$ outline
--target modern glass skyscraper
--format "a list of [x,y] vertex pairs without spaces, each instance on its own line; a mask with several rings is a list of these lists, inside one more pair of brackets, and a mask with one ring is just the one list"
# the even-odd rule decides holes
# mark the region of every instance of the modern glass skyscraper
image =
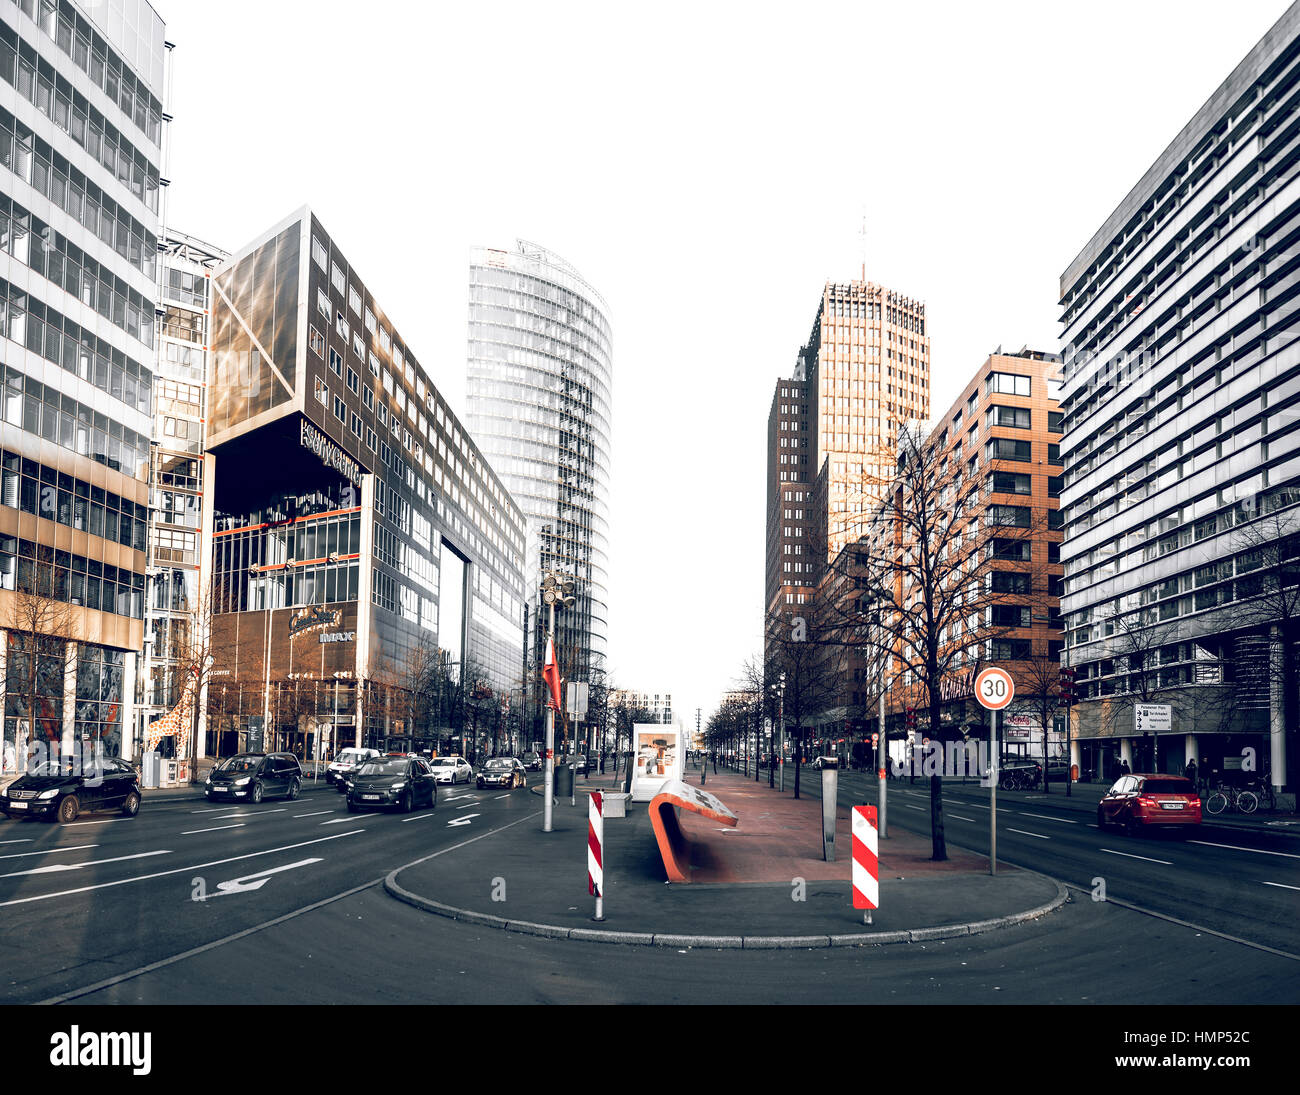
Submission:
[[575,576],[577,605],[557,615],[556,640],[562,675],[571,680],[586,680],[591,670],[604,668],[607,634],[607,578],[612,360],[606,302],[565,260],[535,245],[519,240],[515,251],[475,249],[471,256],[467,402],[468,426],[484,454],[526,516],[528,549],[525,576],[533,609],[531,657],[536,660],[539,629],[538,584],[544,572],[556,569]]

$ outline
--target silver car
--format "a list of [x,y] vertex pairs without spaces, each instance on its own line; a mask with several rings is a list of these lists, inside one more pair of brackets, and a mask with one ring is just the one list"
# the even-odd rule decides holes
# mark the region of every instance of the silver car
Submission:
[[446,783],[453,784],[461,782],[469,783],[473,776],[472,767],[459,755],[436,756],[429,762],[438,783]]

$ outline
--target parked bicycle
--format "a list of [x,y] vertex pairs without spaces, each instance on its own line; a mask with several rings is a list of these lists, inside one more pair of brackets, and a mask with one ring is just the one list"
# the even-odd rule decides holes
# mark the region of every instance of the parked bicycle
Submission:
[[1268,811],[1274,811],[1277,807],[1276,795],[1270,782],[1265,778],[1261,777],[1248,784],[1246,789],[1257,798],[1259,808]]
[[1217,816],[1227,809],[1249,815],[1254,813],[1259,804],[1259,799],[1253,791],[1243,788],[1223,786],[1214,791],[1205,802],[1205,809],[1209,814]]

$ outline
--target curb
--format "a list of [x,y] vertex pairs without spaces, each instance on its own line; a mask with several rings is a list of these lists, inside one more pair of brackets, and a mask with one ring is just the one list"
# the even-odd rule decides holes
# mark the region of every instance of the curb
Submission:
[[697,947],[713,949],[809,949],[919,942],[968,936],[1013,926],[1049,914],[1069,901],[1069,890],[1060,881],[1033,871],[1024,871],[1052,882],[1057,890],[1056,897],[1041,906],[1016,914],[957,925],[885,932],[800,936],[718,936],[683,934],[638,933],[563,927],[519,920],[511,920],[457,908],[428,899],[403,888],[396,878],[407,867],[399,867],[384,877],[383,888],[391,897],[427,912],[468,923],[547,938],[587,942],[672,947]]

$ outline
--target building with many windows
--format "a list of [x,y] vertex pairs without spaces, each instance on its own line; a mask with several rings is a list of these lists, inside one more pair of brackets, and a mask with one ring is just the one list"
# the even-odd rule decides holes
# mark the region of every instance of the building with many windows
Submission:
[[562,677],[586,681],[605,667],[608,624],[607,596],[611,439],[612,348],[607,306],[602,297],[571,265],[553,253],[521,240],[514,251],[477,248],[471,256],[467,404],[467,423],[485,455],[527,519],[526,595],[531,609],[527,712],[534,738],[542,724],[540,668],[547,616],[539,599],[539,583],[546,572],[557,571],[574,577],[576,605],[556,613],[555,643]]
[[1181,772],[1188,761],[1221,778],[1268,771],[1275,787],[1295,783],[1297,707],[1296,559],[1300,557],[1300,345],[1297,328],[1300,273],[1300,8],[1293,6],[1217,88],[1072,261],[1059,280],[1064,338],[1064,593],[1068,665],[1077,673],[1076,758],[1085,773],[1107,778],[1122,757],[1135,770]]
[[212,600],[212,669],[207,683],[208,747],[225,753],[258,742],[311,756],[347,745],[439,747],[453,737],[470,753],[476,736],[497,729],[511,689],[519,686],[523,651],[525,516],[361,278],[315,216],[304,208],[254,240],[211,273],[212,366],[203,522]]
[[21,768],[34,738],[53,751],[102,746],[108,753],[131,756],[135,678],[143,634],[150,435],[154,396],[156,271],[165,59],[164,22],[145,0],[0,0],[0,247],[5,252],[0,287],[0,679],[4,688],[2,771]]
[[[229,257],[226,252],[189,236],[165,231],[158,257],[158,316],[154,395],[154,418],[149,472],[150,506],[145,607],[145,633],[139,675],[138,723],[142,730],[181,701],[190,665],[205,654],[205,604],[199,588],[203,460],[207,412],[209,284],[212,270]],[[164,739],[161,750],[187,756],[192,752],[190,743]]]

